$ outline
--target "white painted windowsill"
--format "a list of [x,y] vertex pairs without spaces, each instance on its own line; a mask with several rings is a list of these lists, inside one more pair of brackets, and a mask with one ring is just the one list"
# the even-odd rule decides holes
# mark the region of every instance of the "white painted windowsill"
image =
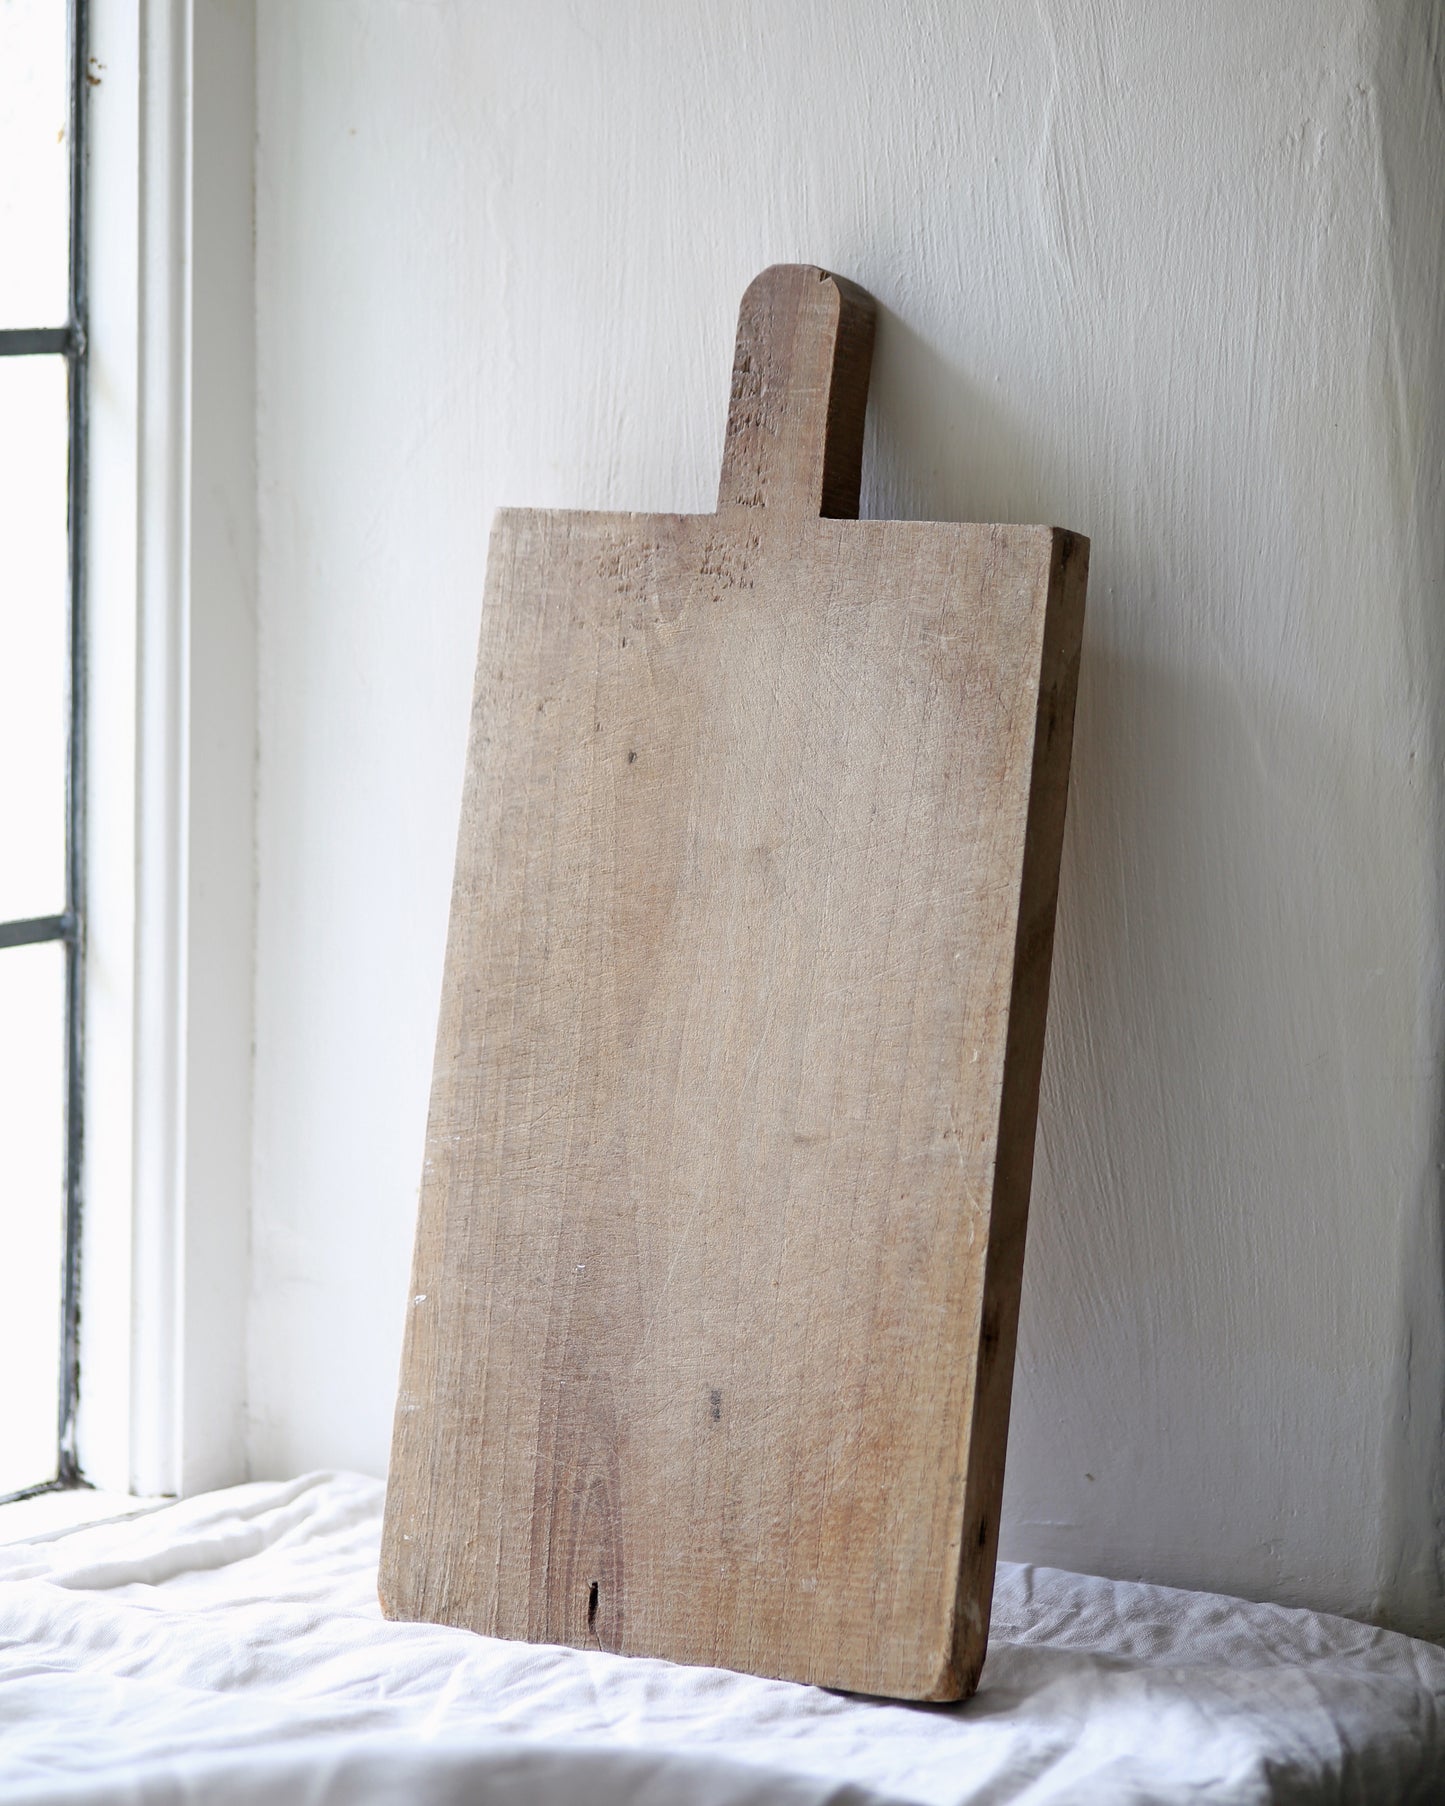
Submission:
[[162,1498],[140,1497],[129,1494],[81,1488],[42,1494],[0,1506],[0,1546],[48,1539],[79,1527],[141,1515],[172,1501]]

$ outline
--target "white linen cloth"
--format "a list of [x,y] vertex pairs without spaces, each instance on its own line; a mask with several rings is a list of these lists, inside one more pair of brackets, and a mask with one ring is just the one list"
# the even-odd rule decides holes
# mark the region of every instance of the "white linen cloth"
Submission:
[[1445,1801],[1445,1650],[1332,1616],[1001,1563],[989,1651],[979,1694],[957,1708],[897,1705],[706,1669],[487,1639],[449,1628],[385,1623],[374,1592],[383,1489],[361,1476],[319,1473],[285,1484],[255,1483],[165,1507],[151,1514],[0,1550],[0,1801],[55,1806],[301,1806],[623,1806],[812,1806],[891,1801],[1087,1806],[1088,1802]]

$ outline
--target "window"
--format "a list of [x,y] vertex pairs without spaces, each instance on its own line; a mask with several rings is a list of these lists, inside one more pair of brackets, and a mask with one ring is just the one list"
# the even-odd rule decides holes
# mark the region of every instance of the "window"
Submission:
[[0,1141],[0,1447],[0,1497],[77,1484],[75,1427],[78,1396],[79,1225],[82,1128],[84,685],[81,531],[85,472],[85,334],[82,205],[85,44],[83,0],[0,0],[0,626]]
[[151,1496],[229,1483],[244,1472],[256,716],[253,241],[254,9],[217,0],[140,7],[128,1],[0,0],[0,817],[0,1497],[76,1486]]

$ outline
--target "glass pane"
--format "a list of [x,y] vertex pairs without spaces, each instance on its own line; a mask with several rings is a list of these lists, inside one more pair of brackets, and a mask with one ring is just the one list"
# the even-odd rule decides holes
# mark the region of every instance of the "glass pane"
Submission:
[[0,249],[0,328],[64,325],[68,311],[68,83],[67,8],[63,0],[0,0]]
[[0,950],[0,1247],[0,1473],[0,1494],[54,1477],[56,1470],[64,1229],[64,949],[55,943]]
[[65,894],[65,777],[68,712],[66,364],[60,357],[0,358],[0,920],[61,912]]

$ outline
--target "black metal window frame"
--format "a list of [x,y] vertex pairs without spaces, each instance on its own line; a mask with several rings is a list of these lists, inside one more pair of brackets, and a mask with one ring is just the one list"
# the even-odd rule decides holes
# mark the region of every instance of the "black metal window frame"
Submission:
[[69,273],[67,322],[63,327],[0,329],[0,357],[63,356],[67,362],[68,418],[67,503],[68,735],[64,808],[66,813],[65,908],[60,915],[0,922],[0,958],[6,949],[49,942],[63,942],[66,958],[64,1232],[60,1335],[61,1352],[55,1475],[3,1497],[2,1502],[85,1485],[78,1459],[76,1426],[79,1395],[79,1345],[83,1133],[85,820],[85,680],[84,533],[86,482],[86,401],[85,108],[87,88],[86,0],[68,0]]

